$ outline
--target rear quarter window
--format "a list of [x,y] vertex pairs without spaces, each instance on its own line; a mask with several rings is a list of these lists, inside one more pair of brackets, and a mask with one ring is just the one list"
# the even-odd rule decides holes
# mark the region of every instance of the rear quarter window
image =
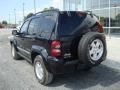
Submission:
[[54,20],[54,16],[49,15],[45,15],[47,16],[44,16],[42,20],[41,27],[40,27],[42,31],[41,32],[41,36],[47,39],[49,39],[53,30],[55,26],[56,21]]
[[40,23],[41,36],[40,34],[40,36],[46,39],[50,39],[52,33],[55,28],[56,24],[56,21],[58,16],[58,12],[48,11],[50,12],[45,12],[41,14],[41,19],[42,19]]

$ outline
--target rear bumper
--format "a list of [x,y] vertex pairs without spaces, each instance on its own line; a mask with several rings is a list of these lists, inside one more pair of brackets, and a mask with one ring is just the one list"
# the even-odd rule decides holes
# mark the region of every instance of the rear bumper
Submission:
[[67,60],[52,58],[48,58],[48,62],[51,72],[55,74],[61,74],[65,73],[72,72],[75,70],[75,66],[79,63],[79,60]]

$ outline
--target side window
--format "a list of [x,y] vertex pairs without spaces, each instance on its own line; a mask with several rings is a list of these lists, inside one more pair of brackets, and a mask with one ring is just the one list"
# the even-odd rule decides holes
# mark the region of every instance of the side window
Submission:
[[43,37],[47,39],[49,39],[52,31],[54,30],[52,29],[54,29],[57,17],[51,16],[53,15],[47,15],[43,14],[39,17],[35,17],[37,18],[32,19],[29,25],[28,31],[28,35],[34,35],[34,34],[38,36],[39,37]]
[[28,27],[29,21],[26,21],[22,26],[20,30],[20,33],[27,33],[27,29]]
[[41,25],[41,29],[42,31],[41,36],[47,38],[45,39],[49,39],[52,31],[54,29],[55,25],[55,20],[51,19],[53,17],[51,16],[46,15],[45,17],[44,15]]
[[31,20],[28,30],[28,34],[31,35],[35,34],[38,35],[41,33],[40,26],[41,26],[40,23],[41,19],[39,18],[35,18]]
[[34,31],[34,27],[35,21],[36,20],[32,19],[29,25],[28,32],[29,35],[33,35]]

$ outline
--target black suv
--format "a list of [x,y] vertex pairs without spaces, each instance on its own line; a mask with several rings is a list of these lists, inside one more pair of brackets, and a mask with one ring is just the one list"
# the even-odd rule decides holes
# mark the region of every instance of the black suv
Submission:
[[12,31],[13,36],[10,41],[11,47],[11,52],[14,59],[17,60],[21,57],[25,58],[27,61],[31,62],[34,66],[34,68],[35,74],[38,80],[41,84],[46,85],[52,82],[55,74],[62,74],[68,72],[69,72],[80,69],[85,70],[89,70],[93,67],[98,65],[103,61],[106,59],[107,50],[106,49],[106,41],[103,28],[99,21],[98,20],[95,15],[90,12],[72,11],[63,11],[53,10],[49,10],[43,12],[37,13],[30,18],[25,21],[21,27],[19,31],[15,30]]

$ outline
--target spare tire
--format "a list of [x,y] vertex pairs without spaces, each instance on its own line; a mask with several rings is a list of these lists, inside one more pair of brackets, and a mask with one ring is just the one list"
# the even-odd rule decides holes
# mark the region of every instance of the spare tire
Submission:
[[87,69],[100,64],[100,63],[106,59],[107,51],[106,46],[106,42],[105,35],[101,33],[97,32],[89,32],[84,35],[83,36],[80,41],[78,47],[78,56],[80,60],[85,66],[86,69],[87,67]]

